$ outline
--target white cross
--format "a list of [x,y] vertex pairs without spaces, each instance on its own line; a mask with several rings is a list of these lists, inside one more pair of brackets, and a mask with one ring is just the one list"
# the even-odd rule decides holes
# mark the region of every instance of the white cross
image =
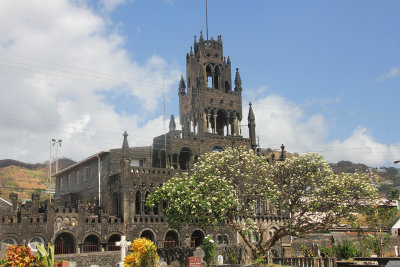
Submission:
[[127,247],[132,243],[126,240],[126,236],[121,236],[121,240],[120,242],[116,242],[116,246],[120,246],[121,248],[121,263],[120,261],[119,266],[124,266],[123,263],[124,259],[126,256],[126,251]]

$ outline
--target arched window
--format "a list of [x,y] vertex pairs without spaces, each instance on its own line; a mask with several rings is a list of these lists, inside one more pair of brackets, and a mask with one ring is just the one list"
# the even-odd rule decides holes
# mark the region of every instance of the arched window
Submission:
[[72,235],[68,233],[62,233],[56,237],[55,242],[55,254],[68,254],[75,253],[75,241]]
[[[145,215],[150,215],[151,208],[149,208],[146,204],[144,207]],[[145,203],[147,199],[150,194],[151,193],[147,191],[145,195]]]
[[86,237],[83,246],[83,252],[96,252],[100,251],[100,242],[99,238],[95,235],[90,235]]
[[139,215],[141,214],[141,192],[139,191],[137,191],[135,199],[135,213]]
[[177,232],[175,231],[169,230],[166,235],[164,244],[164,248],[174,248],[179,246],[179,241]]
[[219,87],[219,79],[220,71],[218,66],[216,66],[214,72],[213,84],[215,89],[218,89]]
[[13,245],[17,244],[17,242],[14,238],[8,237],[6,238],[4,238],[0,243],[9,245]]
[[212,79],[213,79],[211,66],[209,65],[207,65],[206,69],[207,85],[208,88],[213,88],[213,83]]
[[107,246],[107,251],[118,251],[120,250],[120,246],[118,246],[117,247],[116,242],[119,242],[121,240],[121,236],[119,234],[115,234],[113,235],[108,239]]
[[223,244],[223,239],[222,235],[217,235],[217,245],[219,245]]
[[153,232],[149,230],[145,230],[145,232],[144,230],[140,236],[141,238],[145,238],[154,242],[155,239],[154,236]]
[[214,152],[214,151],[217,152],[222,152],[223,150],[223,148],[222,147],[217,145],[218,146],[214,146],[211,151]]
[[204,233],[202,231],[198,230],[197,230],[193,232],[191,236],[191,247],[197,247],[202,245],[203,243],[204,237]]
[[32,251],[36,252],[37,250],[37,245],[38,243],[43,244],[45,243],[43,238],[39,236],[35,236],[33,237],[29,240],[28,245],[31,249]]
[[229,245],[229,237],[226,233],[223,238],[223,244]]

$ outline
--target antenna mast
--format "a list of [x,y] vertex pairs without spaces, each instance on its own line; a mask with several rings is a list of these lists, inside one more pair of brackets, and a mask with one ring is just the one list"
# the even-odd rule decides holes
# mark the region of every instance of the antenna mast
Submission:
[[207,0],[205,1],[206,3],[206,27],[207,41],[208,39],[208,11],[207,4]]

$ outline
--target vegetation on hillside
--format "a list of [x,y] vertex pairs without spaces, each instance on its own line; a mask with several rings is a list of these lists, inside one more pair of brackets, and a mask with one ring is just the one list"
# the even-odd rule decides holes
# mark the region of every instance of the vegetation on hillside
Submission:
[[[0,197],[9,201],[9,193],[16,193],[19,195],[19,199],[30,199],[33,193],[40,193],[42,198],[45,197],[45,190],[49,181],[48,176],[49,174],[48,163],[38,164],[40,163],[34,164],[26,163],[14,160],[0,160]],[[59,169],[65,168],[75,163],[75,162],[69,159],[63,159],[65,158],[59,160]],[[52,164],[53,174],[55,167],[55,163]],[[54,186],[54,180],[53,182],[53,188]]]
[[343,172],[348,173],[354,173],[358,171],[369,173],[374,182],[378,188],[380,196],[386,196],[391,190],[396,189],[400,189],[400,173],[399,168],[389,167],[372,168],[364,164],[359,163],[355,163],[348,161],[340,161],[330,165],[332,169],[335,173],[339,173]]

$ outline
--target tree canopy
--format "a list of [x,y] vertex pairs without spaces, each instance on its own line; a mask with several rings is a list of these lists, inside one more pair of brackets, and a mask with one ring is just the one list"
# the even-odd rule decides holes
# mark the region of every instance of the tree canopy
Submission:
[[[306,154],[280,161],[270,163],[263,157],[256,155],[253,151],[242,148],[228,148],[221,152],[212,152],[202,155],[189,173],[179,173],[158,189],[148,198],[147,205],[154,205],[163,201],[167,201],[168,205],[164,211],[171,228],[178,229],[184,224],[196,222],[203,226],[215,226],[227,224],[239,234],[252,251],[254,255],[268,251],[277,241],[286,236],[298,236],[316,231],[323,230],[356,212],[362,208],[376,197],[376,191],[367,174],[356,172],[352,174],[347,173],[335,174],[319,154]],[[277,217],[280,222],[274,226],[274,231],[270,231],[263,220],[260,220],[260,215],[269,215]]]

